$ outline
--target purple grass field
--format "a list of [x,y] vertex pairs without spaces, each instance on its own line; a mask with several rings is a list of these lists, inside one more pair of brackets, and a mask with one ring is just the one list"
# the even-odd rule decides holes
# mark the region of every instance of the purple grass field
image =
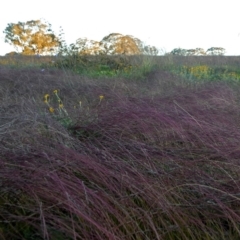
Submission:
[[[149,75],[145,81],[129,80],[122,78],[107,78],[93,79],[59,70],[19,69],[0,67],[0,240],[31,239],[63,240],[70,239],[107,240],[126,240],[229,239],[239,239],[240,232],[240,85],[216,81],[199,84],[192,84],[185,80],[164,70],[157,70]],[[53,90],[58,90],[58,94],[68,115],[64,115],[57,111],[58,103],[53,94]],[[54,113],[50,113],[44,101],[44,94],[50,94],[49,104],[55,109]]]

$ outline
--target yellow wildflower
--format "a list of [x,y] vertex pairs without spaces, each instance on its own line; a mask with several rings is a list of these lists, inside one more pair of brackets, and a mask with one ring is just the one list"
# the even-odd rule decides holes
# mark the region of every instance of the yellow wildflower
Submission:
[[49,101],[50,94],[49,96],[49,94],[45,94],[44,97],[44,101],[45,103]]
[[56,94],[58,93],[58,90],[54,90],[53,93]]
[[64,107],[62,103],[60,103],[59,106],[59,108],[63,108]]
[[104,95],[100,95],[99,97],[100,101],[104,98]]
[[53,107],[49,107],[49,110],[52,114],[54,112],[54,108]]

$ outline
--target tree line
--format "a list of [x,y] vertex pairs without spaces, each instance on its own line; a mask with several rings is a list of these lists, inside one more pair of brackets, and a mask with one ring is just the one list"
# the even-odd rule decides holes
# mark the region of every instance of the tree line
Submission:
[[[84,38],[80,38],[74,43],[68,46],[65,41],[62,28],[58,37],[53,31],[50,23],[42,20],[30,20],[32,21],[13,23],[8,23],[7,26],[3,32],[5,35],[5,42],[8,43],[14,47],[16,51],[9,53],[5,55],[13,55],[17,54],[28,55],[55,55],[57,54],[62,55],[71,53],[72,54],[78,54],[82,55],[87,54],[93,55],[104,54],[112,55],[119,54],[132,55],[136,54],[153,55],[159,55],[159,50],[154,46],[146,45],[139,39],[129,35],[124,35],[117,33],[112,33],[104,37],[100,42]],[[179,55],[183,56],[204,55],[225,55],[225,49],[220,47],[212,47],[205,52],[202,48],[190,49],[175,48],[170,52],[164,55]]]
[[201,48],[191,49],[187,49],[177,48],[173,49],[170,53],[167,53],[167,55],[172,55],[189,56],[197,56],[214,55],[224,55],[225,53],[225,49],[221,47],[211,47],[205,51],[205,50]]

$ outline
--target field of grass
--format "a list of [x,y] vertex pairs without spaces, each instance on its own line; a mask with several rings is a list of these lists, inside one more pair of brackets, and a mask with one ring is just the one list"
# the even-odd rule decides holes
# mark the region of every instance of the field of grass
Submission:
[[183,240],[187,239],[210,240],[239,239],[240,231],[240,57],[209,56],[201,57],[178,57],[170,56],[148,57],[75,57],[15,57],[0,57],[0,239],[51,240],[85,239],[90,240]]

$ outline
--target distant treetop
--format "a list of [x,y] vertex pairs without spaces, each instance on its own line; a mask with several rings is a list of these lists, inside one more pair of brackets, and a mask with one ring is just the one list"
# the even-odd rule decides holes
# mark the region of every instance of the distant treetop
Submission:
[[[19,53],[23,55],[42,55],[57,54],[61,55],[70,53],[84,55],[100,55],[98,54],[116,55],[120,54],[127,55],[158,55],[159,51],[155,46],[146,45],[139,39],[130,35],[125,35],[118,33],[112,33],[106,36],[100,41],[89,40],[86,38],[79,38],[75,43],[68,46],[62,37],[63,33],[61,32],[57,37],[53,32],[50,24],[41,20],[30,20],[32,21],[13,23],[9,23],[3,32],[5,35],[5,42],[6,42],[14,46],[17,54]],[[12,52],[6,55],[11,55],[16,54]]]
[[136,55],[140,54],[151,55],[156,55],[158,54],[158,50],[157,48],[153,46],[145,45],[144,44],[141,40],[130,35],[123,35],[119,33],[111,33],[103,38],[100,42],[92,40],[88,40],[87,38],[79,38],[76,42],[75,44],[71,44],[71,49],[78,53],[79,54],[84,55],[82,54],[95,55],[101,54],[114,55],[120,54],[129,55]]
[[44,54],[48,54],[52,52],[57,51],[56,50],[60,44],[60,40],[56,36],[51,29],[51,25],[49,23],[43,22],[40,20],[30,20],[32,21],[13,23],[9,23],[3,32],[5,35],[5,42],[6,42],[14,46],[17,52],[25,55]]
[[224,55],[225,53],[225,49],[220,47],[210,47],[205,53],[204,49],[200,48],[192,49],[188,49],[176,48],[171,51],[172,52],[165,54],[168,55],[172,55],[189,56],[196,56],[213,55]]

